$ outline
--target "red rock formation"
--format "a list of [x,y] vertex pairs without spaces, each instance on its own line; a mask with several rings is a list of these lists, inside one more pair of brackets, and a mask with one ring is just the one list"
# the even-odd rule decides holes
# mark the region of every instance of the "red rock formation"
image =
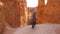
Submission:
[[48,1],[47,5],[44,5],[44,1],[43,0],[39,0],[39,4],[37,10],[36,14],[37,12],[37,23],[60,23],[60,15],[59,17],[60,13],[60,2],[59,4],[60,0],[48,0]]
[[20,26],[20,10],[19,1],[15,0],[0,0],[3,4],[3,5],[0,9],[4,14],[6,23],[7,23],[12,27],[16,27]]
[[60,15],[59,17],[60,13],[60,0],[48,0],[48,3],[44,9],[44,15],[43,13],[44,17],[44,20],[47,20],[47,22],[52,23],[60,23]]
[[20,16],[21,26],[25,26],[28,20],[27,17],[28,19],[28,14],[27,7],[26,0],[20,0]]
[[42,18],[44,6],[44,0],[37,0],[39,1],[38,4],[36,15],[36,20],[37,18],[36,22],[39,23],[37,24],[42,23]]
[[5,26],[4,24],[5,22],[4,16],[5,18],[3,11],[1,10],[1,6],[0,9],[0,34],[2,34],[4,30]]
[[[26,6],[27,8],[26,3],[26,1],[24,0],[0,0],[0,34],[2,32],[4,27],[5,27],[5,23],[8,23],[8,25],[14,28],[19,27],[21,26],[19,25],[24,25],[22,26],[26,25],[27,19],[27,15],[26,14],[27,10]],[[20,20],[21,18],[22,15],[22,21]]]

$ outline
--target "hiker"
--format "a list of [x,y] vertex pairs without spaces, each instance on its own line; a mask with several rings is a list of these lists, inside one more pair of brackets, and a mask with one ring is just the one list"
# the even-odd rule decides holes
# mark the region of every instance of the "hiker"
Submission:
[[36,24],[36,13],[35,11],[32,15],[32,19],[31,17],[32,23],[32,28],[34,28]]

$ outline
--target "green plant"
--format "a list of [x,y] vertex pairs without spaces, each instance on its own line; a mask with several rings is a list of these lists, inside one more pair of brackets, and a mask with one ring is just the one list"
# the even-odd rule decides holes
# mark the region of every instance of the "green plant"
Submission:
[[30,19],[27,23],[27,25],[31,25],[32,21]]

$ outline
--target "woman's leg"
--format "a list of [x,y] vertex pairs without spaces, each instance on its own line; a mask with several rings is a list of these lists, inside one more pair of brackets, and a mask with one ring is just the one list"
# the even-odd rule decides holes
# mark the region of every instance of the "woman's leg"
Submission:
[[32,24],[32,28],[34,28],[36,24],[36,21],[33,21]]

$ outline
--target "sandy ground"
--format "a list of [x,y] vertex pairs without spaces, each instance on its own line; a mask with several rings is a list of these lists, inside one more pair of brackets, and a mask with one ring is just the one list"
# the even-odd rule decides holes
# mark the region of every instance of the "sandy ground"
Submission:
[[31,25],[25,26],[26,27],[21,27],[14,29],[8,29],[8,27],[4,33],[5,34],[60,34],[60,24],[38,24],[40,25],[36,25],[34,29],[31,28]]

